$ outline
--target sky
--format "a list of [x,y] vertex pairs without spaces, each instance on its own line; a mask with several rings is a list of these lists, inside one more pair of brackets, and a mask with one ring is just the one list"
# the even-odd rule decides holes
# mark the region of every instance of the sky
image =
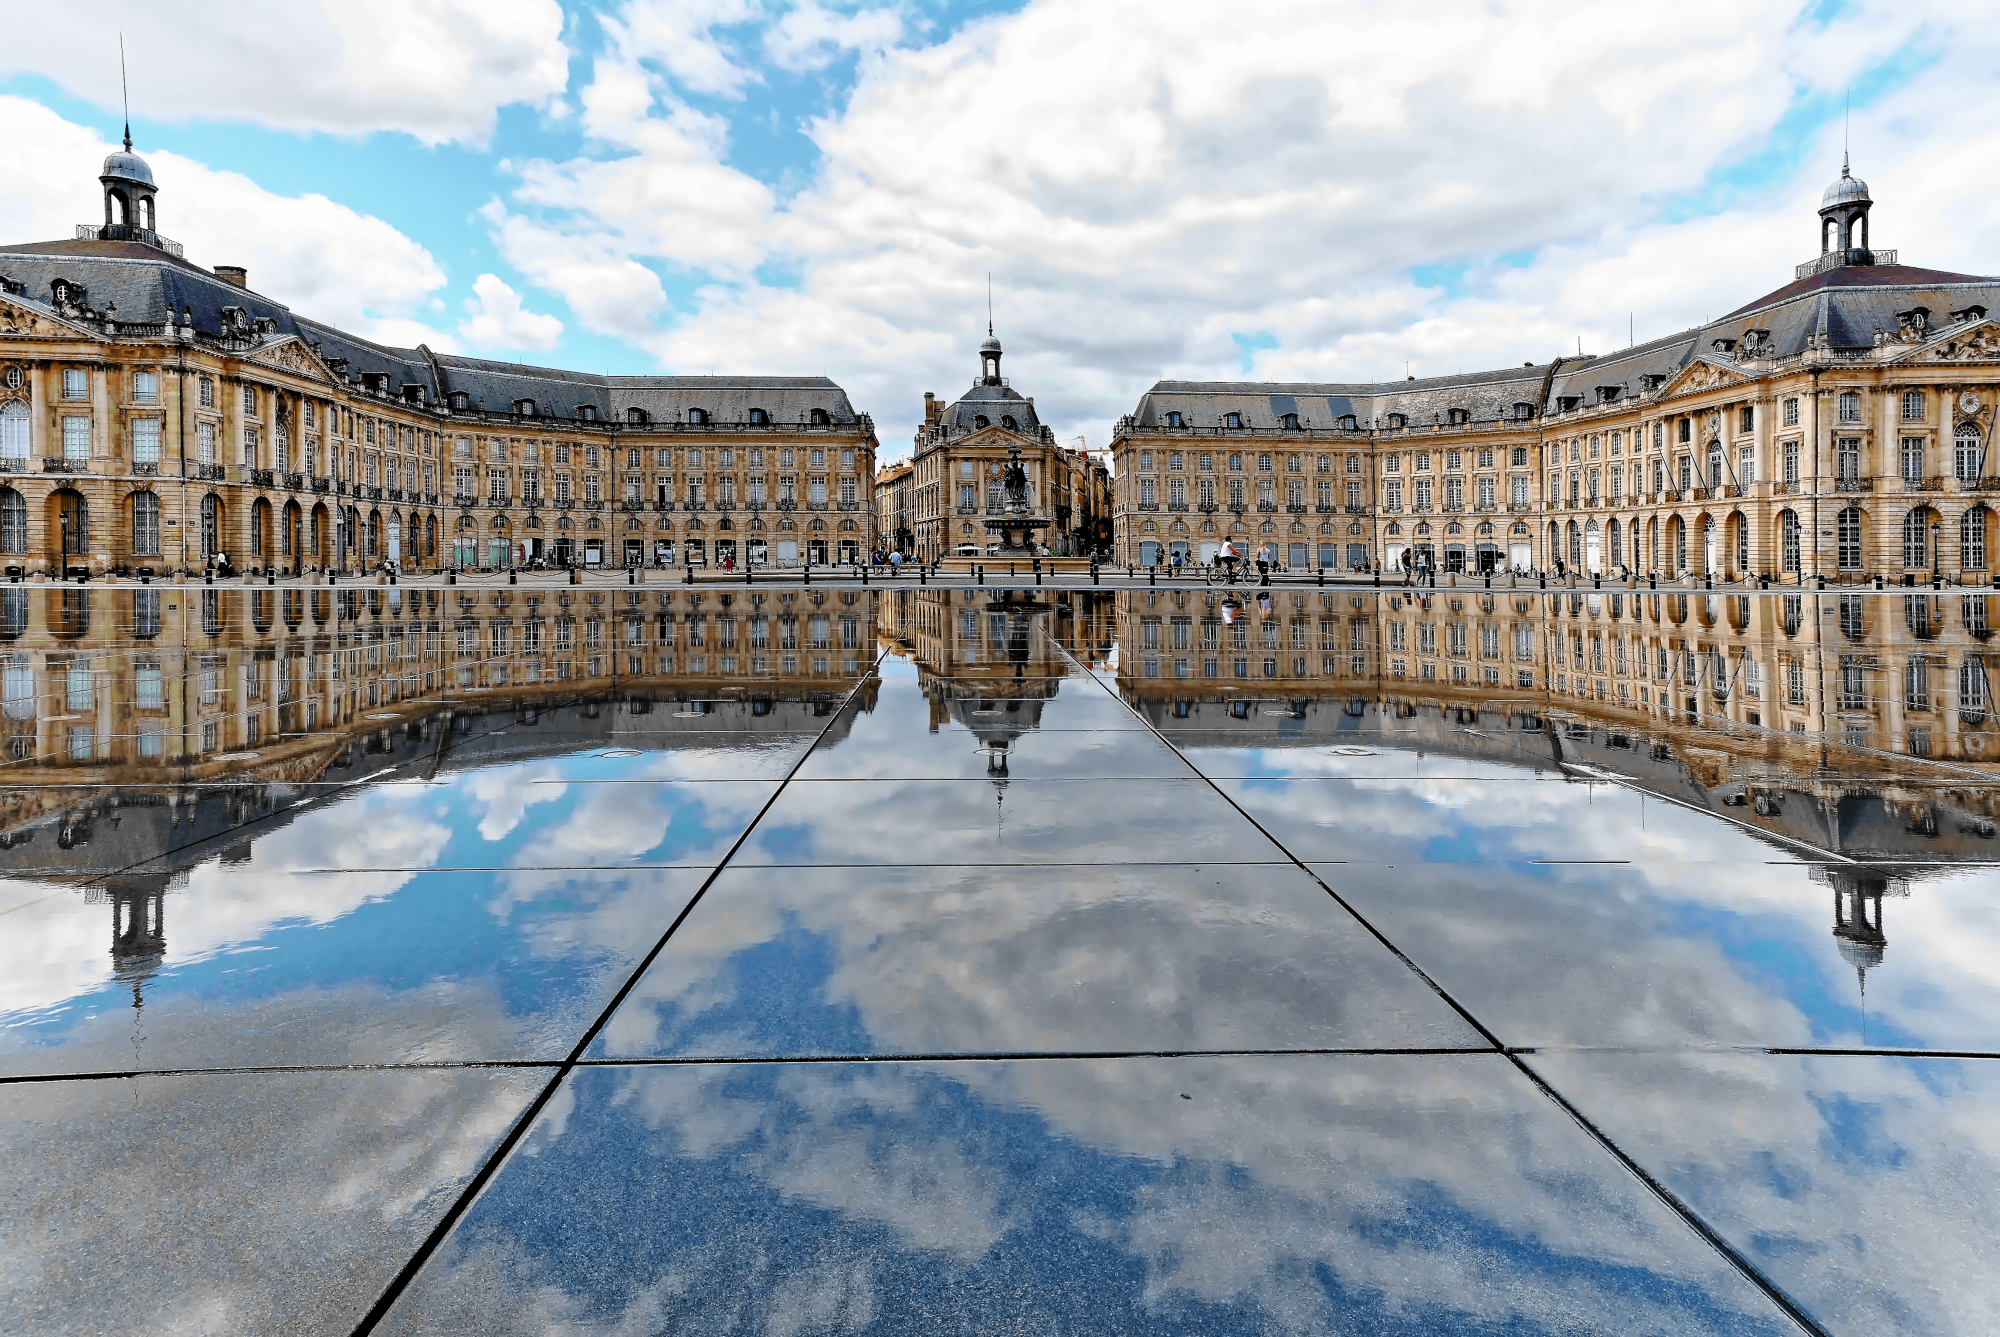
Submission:
[[1062,438],[1097,447],[1156,379],[1369,380],[1505,366],[1660,336],[1724,313],[1779,285],[1817,251],[1817,197],[1839,173],[1844,138],[1878,202],[1871,235],[1910,263],[1985,275],[2000,269],[2000,124],[1986,110],[2000,91],[2000,0],[1945,5],[1879,0],[1685,0],[1681,4],[1264,2],[675,0],[362,0],[171,7],[106,1],[82,11],[23,7],[0,54],[0,130],[12,148],[14,186],[0,197],[0,239],[48,240],[101,217],[98,164],[120,135],[119,38],[125,41],[134,142],[160,180],[159,226],[199,264],[244,264],[255,290],[375,340],[594,371],[832,375],[875,420],[887,459],[907,455],[926,389],[952,398],[973,380],[990,290],[1010,379]]

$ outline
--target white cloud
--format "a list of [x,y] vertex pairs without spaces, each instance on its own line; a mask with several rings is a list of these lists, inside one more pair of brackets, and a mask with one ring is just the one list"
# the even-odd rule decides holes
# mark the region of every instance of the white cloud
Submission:
[[876,55],[900,44],[904,30],[901,14],[888,8],[865,9],[851,14],[831,12],[810,1],[786,12],[764,32],[764,49],[778,66],[789,71],[820,70],[849,51]]
[[544,104],[559,96],[566,85],[568,52],[562,41],[563,15],[555,0],[345,0],[279,5],[227,0],[191,7],[165,7],[115,0],[81,10],[29,5],[10,16],[10,40],[0,52],[0,73],[43,76],[110,112],[120,107],[118,40],[124,35],[134,112],[144,121],[242,120],[290,131],[355,135],[398,130],[429,144],[451,141],[482,143],[493,133],[499,108],[512,103]]
[[[1760,169],[1736,196],[1726,175],[1810,95],[1826,101],[1901,46],[1936,54],[1937,64],[1857,118],[1857,148],[1909,259],[1978,268],[2000,239],[2000,219],[1979,186],[2000,162],[2000,143],[1922,111],[1936,86],[1990,87],[1993,39],[1954,11],[1872,4],[1822,24],[1795,2],[1742,5],[1706,0],[1668,12],[1553,2],[1412,11],[1353,3],[1269,4],[1216,24],[1211,6],[1117,1],[1048,3],[969,24],[931,47],[907,48],[895,13],[795,7],[765,23],[762,49],[774,67],[805,71],[847,49],[867,52],[846,101],[809,129],[822,156],[805,190],[778,193],[736,165],[726,126],[682,101],[706,93],[740,97],[754,80],[745,58],[713,33],[745,12],[735,5],[636,6],[582,98],[610,151],[530,164],[502,210],[502,248],[526,273],[592,310],[585,323],[639,342],[670,368],[830,372],[876,415],[895,450],[927,386],[949,393],[972,373],[986,271],[993,271],[1012,378],[1062,435],[1103,433],[1155,377],[1239,375],[1235,334],[1268,329],[1280,345],[1255,357],[1256,376],[1357,379],[1466,370],[1622,343],[1629,311],[1642,339],[1720,313],[1780,284],[1813,244],[1816,193],[1837,168],[1824,134],[1797,168]],[[648,282],[613,302],[602,295],[614,265],[658,262],[695,271],[698,287],[681,310]],[[702,54],[663,64],[654,33],[685,33]],[[1470,266],[1463,288],[1412,279],[1420,265]],[[538,258],[581,241],[595,260],[575,269]]]
[[[267,191],[248,178],[167,151],[146,154],[159,186],[159,227],[185,245],[190,260],[209,266],[224,262],[246,266],[252,288],[292,307],[298,313],[374,339],[405,345],[428,340],[436,348],[453,349],[457,340],[430,327],[417,316],[447,280],[443,269],[427,249],[386,222],[314,193],[292,198]],[[102,201],[96,178],[105,155],[117,147],[38,104],[21,98],[0,97],[0,134],[17,145],[16,178],[34,187],[7,192],[0,200],[0,234],[25,240],[70,236],[75,224],[102,219]]]
[[459,325],[459,332],[469,346],[480,349],[501,350],[546,350],[554,348],[560,340],[563,330],[562,322],[554,316],[527,311],[517,292],[495,274],[484,273],[473,284],[474,297],[464,302],[468,315]]

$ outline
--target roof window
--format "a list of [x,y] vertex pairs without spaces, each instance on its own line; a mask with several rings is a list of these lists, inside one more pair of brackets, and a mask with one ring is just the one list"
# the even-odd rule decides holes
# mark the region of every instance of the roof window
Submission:
[[1227,428],[1240,429],[1243,425],[1241,413],[1231,412],[1225,415],[1224,423]]
[[1515,421],[1523,421],[1531,419],[1533,415],[1533,404],[1526,402],[1516,402],[1512,407],[1512,416]]
[[690,408],[687,412],[687,422],[692,425],[706,425],[710,421],[708,413],[704,408]]
[[525,398],[514,401],[513,406],[513,412],[517,415],[523,417],[531,417],[536,415],[536,404],[534,400]]
[[749,411],[749,422],[754,425],[768,425],[770,421],[768,413],[765,409],[753,407]]

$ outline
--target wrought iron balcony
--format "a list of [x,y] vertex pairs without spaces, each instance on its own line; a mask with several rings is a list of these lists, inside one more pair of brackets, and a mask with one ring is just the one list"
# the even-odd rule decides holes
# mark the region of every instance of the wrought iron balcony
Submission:
[[302,490],[305,485],[305,474],[292,472],[283,475],[283,486],[293,490]]
[[1836,478],[1834,484],[1834,492],[1839,493],[1869,493],[1873,491],[1873,478]]
[[74,460],[61,457],[49,457],[43,459],[43,471],[48,473],[71,474],[82,474],[90,472],[88,461],[80,459]]
[[132,464],[132,472],[135,476],[148,477],[157,477],[159,472],[158,462],[148,461],[142,461]]
[[273,470],[253,468],[248,471],[249,482],[254,486],[270,487],[275,485]]

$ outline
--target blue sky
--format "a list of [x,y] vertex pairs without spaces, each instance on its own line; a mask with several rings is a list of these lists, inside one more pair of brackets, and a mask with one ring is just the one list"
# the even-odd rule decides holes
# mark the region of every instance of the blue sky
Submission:
[[822,372],[840,378],[899,454],[927,389],[948,394],[971,378],[989,271],[1011,375],[1060,433],[1102,443],[1107,425],[1159,377],[1355,380],[1500,365],[1677,330],[1776,286],[1814,246],[1813,204],[1838,169],[1844,104],[1852,102],[1855,169],[1876,187],[1878,235],[1922,264],[1989,272],[2000,229],[1988,192],[2000,142],[1981,122],[1934,115],[1938,88],[1977,100],[1993,90],[1998,25],[1982,6],[1694,3],[1661,10],[1546,2],[1403,7],[1276,0],[1218,21],[1212,6],[1154,3],[796,3],[792,0],[622,0],[601,6],[543,0],[353,0],[340,6],[222,4],[170,17],[135,3],[29,17],[0,61],[0,118],[26,148],[0,222],[18,240],[62,234],[95,210],[95,161],[118,132],[117,37],[128,44],[136,141],[162,177],[162,224],[200,263],[246,263],[260,291],[376,338],[595,370]]

